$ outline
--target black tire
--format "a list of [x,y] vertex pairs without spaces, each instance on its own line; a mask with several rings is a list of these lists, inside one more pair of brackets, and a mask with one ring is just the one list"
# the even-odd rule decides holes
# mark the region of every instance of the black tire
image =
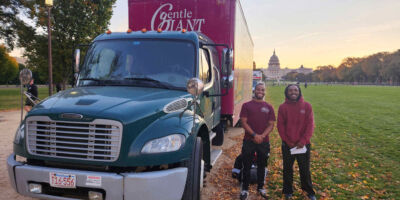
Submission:
[[212,145],[217,146],[222,146],[224,141],[224,136],[225,128],[224,126],[225,122],[220,122],[218,126],[217,124],[217,127],[215,127],[216,136],[215,137],[212,141]]
[[188,172],[186,184],[184,193],[183,194],[182,200],[200,200],[201,193],[200,188],[201,183],[199,182],[203,179],[201,179],[201,163],[203,155],[203,147],[201,139],[197,136],[194,146],[191,158],[187,161],[186,165],[188,168]]

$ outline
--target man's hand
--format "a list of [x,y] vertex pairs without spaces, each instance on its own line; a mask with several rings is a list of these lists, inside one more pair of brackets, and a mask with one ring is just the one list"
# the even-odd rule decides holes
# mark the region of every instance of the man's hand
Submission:
[[263,143],[262,142],[264,138],[262,135],[256,134],[254,138],[254,142],[257,144]]
[[300,149],[304,147],[304,144],[300,143],[302,142],[298,142],[294,145],[298,148],[296,149]]

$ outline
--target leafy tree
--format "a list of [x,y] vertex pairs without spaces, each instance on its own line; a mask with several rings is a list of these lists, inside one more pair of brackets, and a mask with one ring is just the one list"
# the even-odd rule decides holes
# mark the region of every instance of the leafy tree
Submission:
[[362,69],[366,76],[368,82],[377,82],[380,78],[380,71],[382,67],[383,69],[383,59],[386,53],[378,53],[364,58],[360,64]]
[[288,73],[282,78],[289,81],[296,81],[296,77],[298,73],[293,71]]
[[[92,39],[107,29],[112,13],[112,6],[116,0],[56,0],[51,10],[52,38],[53,81],[55,83],[61,83],[65,86],[72,77],[73,72],[72,63],[72,54],[75,47],[80,44],[89,44]],[[24,56],[28,58],[27,66],[39,72],[41,80],[47,80],[48,75],[47,24],[48,13],[43,1],[27,1],[22,4],[24,13],[33,23],[28,24],[21,21],[18,25],[19,29],[18,33],[19,39],[18,45],[25,48]]]
[[16,32],[17,28],[16,24],[18,21],[17,14],[19,13],[19,9],[22,2],[25,2],[22,0],[0,0],[0,38],[4,41],[8,48],[12,50],[14,47],[17,36]]
[[362,69],[360,64],[358,64],[354,65],[354,66],[350,68],[350,80],[348,81],[357,82],[365,82],[366,78],[366,76]]
[[336,70],[336,74],[338,81],[350,81],[350,68],[354,65],[360,62],[361,59],[359,58],[348,57],[348,58],[343,59],[342,63],[340,64]]
[[8,54],[7,50],[4,45],[0,45],[0,84],[10,84],[12,80],[14,80],[18,73],[18,64],[15,58],[10,57]]
[[327,66],[321,66],[317,67],[316,74],[317,77],[313,77],[316,79],[317,78],[320,80],[318,81],[329,82],[336,81],[337,79],[336,74],[336,70],[333,66],[329,65]]
[[296,78],[298,82],[306,82],[306,75],[302,73],[297,73]]
[[[347,82],[373,82],[377,84],[383,83],[396,84],[400,83],[400,50],[396,50],[398,51],[392,53],[384,52],[377,53],[372,55],[361,58],[349,57],[344,59],[340,65],[336,68],[330,65],[326,66],[320,66],[310,74],[305,76],[305,80],[311,80],[317,82],[323,81],[326,82],[338,81]],[[296,75],[297,80],[304,78],[296,74]],[[294,75],[288,74],[288,77]]]
[[400,82],[400,50],[399,50],[395,52],[395,53],[387,55],[384,60],[384,66],[381,70],[380,73],[382,77],[382,80],[389,83],[389,84],[393,84],[395,82]]

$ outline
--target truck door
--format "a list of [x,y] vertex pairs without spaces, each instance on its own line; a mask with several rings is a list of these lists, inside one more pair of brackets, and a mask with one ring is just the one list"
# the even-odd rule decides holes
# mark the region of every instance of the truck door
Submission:
[[215,97],[209,96],[216,93],[213,83],[214,85],[214,79],[213,81],[214,71],[211,66],[210,57],[209,51],[206,49],[200,49],[199,54],[199,77],[204,83],[204,91],[202,96],[200,105],[207,125],[210,129],[214,127],[214,116],[215,112],[214,112],[217,105],[214,99]]
[[[213,72],[212,75],[214,92],[217,94],[221,94],[221,85],[219,67],[219,60],[218,53],[215,49],[214,51],[211,51],[211,63]],[[215,96],[213,97],[214,107],[213,111],[214,113],[214,117],[213,122],[214,120],[214,125],[218,125],[220,123],[221,109],[221,97],[219,96]]]

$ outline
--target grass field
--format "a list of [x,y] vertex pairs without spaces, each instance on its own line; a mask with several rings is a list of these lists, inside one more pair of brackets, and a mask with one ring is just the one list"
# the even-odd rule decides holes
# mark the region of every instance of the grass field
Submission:
[[[353,86],[310,86],[306,89],[302,88],[305,100],[312,104],[315,116],[316,127],[312,141],[313,145],[311,171],[317,196],[323,199],[399,199],[400,195],[400,93],[400,87],[375,87]],[[282,185],[282,166],[279,135],[275,130],[271,137],[271,156],[269,162],[269,173],[267,180],[269,195],[273,200],[282,197],[281,191]],[[19,108],[20,95],[19,89],[0,89],[0,110]],[[274,105],[276,113],[280,103],[284,101],[283,87],[271,86],[267,88],[267,101]],[[298,173],[295,173],[295,199],[303,199],[300,187]],[[39,98],[44,99],[48,93],[47,88],[39,88]]]
[[[312,140],[313,147],[311,168],[314,185],[319,197],[329,199],[400,199],[400,87],[324,86],[311,86],[306,89],[302,88],[303,95],[306,101],[311,103],[314,111],[316,127]],[[270,173],[268,183],[268,188],[272,189],[273,196],[281,197],[282,182],[280,140],[276,130],[271,137],[271,158],[269,162]],[[267,101],[273,104],[277,112],[279,105],[284,100],[283,87],[271,86],[267,88]],[[296,197],[300,197],[300,185],[297,171],[295,178]]]
[[[0,111],[4,110],[13,109],[19,109],[20,107],[21,96],[20,93],[20,88],[0,88]],[[38,88],[39,96],[40,99],[43,99],[47,97],[48,95],[48,88],[46,87],[44,88]],[[25,95],[24,97],[24,104],[25,102]],[[26,91],[26,88],[23,89]]]

